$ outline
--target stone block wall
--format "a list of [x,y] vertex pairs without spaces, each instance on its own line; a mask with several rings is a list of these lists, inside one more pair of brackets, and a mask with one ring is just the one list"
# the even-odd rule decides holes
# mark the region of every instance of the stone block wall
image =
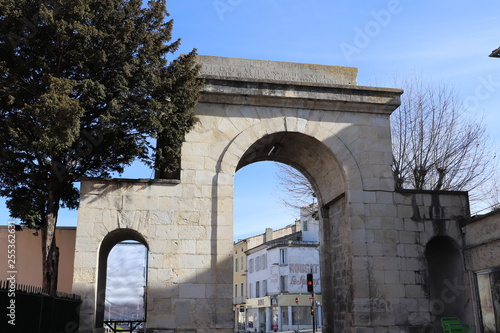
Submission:
[[191,329],[198,326],[198,332],[232,328],[231,289],[231,271],[232,225],[222,225],[221,219],[214,224],[212,213],[212,197],[201,194],[204,184],[198,179],[196,185],[186,186],[164,181],[138,180],[83,180],[77,236],[74,283],[73,291],[83,296],[82,320],[81,327],[83,332],[93,332],[96,313],[103,310],[99,306],[99,294],[104,292],[95,289],[98,276],[99,261],[104,260],[101,253],[103,246],[114,246],[115,239],[108,239],[116,230],[121,231],[123,239],[135,239],[136,232],[141,235],[148,250],[147,317],[148,326],[157,329]]
[[[457,275],[457,271],[434,274],[435,267],[430,267],[426,254],[435,257],[433,253],[427,253],[429,242],[445,240],[443,247],[454,244],[461,254],[463,240],[462,225],[468,214],[468,199],[466,193],[402,191],[398,192],[373,192],[364,193],[365,202],[361,204],[350,204],[351,213],[353,304],[351,310],[353,314],[353,325],[357,332],[393,332],[431,332],[441,317],[453,310],[453,315],[470,321],[472,315],[470,286],[463,265]],[[465,305],[460,310],[448,309],[458,302]],[[432,276],[440,276],[440,281],[433,281]],[[461,257],[458,264],[464,261]]]
[[[462,239],[462,221],[469,213],[466,193],[394,191],[389,115],[399,104],[400,90],[356,86],[353,79],[354,70],[260,62],[254,66],[246,60],[201,59],[207,61],[206,84],[196,111],[199,121],[188,135],[182,149],[180,181],[146,180],[82,180],[81,198],[77,233],[73,292],[83,295],[81,332],[103,332],[98,323],[102,320],[102,273],[107,252],[116,242],[128,237],[144,243],[149,250],[147,308],[147,323],[149,332],[231,332],[233,328],[232,295],[233,181],[237,169],[254,162],[270,160],[291,164],[306,175],[315,189],[321,209],[323,240],[321,246],[325,331],[376,333],[381,332],[428,332],[440,315],[452,313],[468,318],[470,311],[469,285],[461,259]],[[295,73],[288,73],[295,67],[301,68]]]
[[[325,308],[324,320],[337,330],[351,330],[358,332],[377,332],[381,329],[400,332],[431,332],[433,323],[446,312],[448,305],[460,298],[465,298],[467,304],[471,303],[469,283],[464,268],[458,280],[451,276],[433,295],[425,251],[430,241],[443,237],[451,240],[461,248],[463,239],[463,219],[468,216],[467,195],[463,193],[364,191],[358,203],[355,196],[348,202],[349,194],[336,200],[322,214],[328,213],[328,218],[323,218],[322,264]],[[83,296],[82,327],[90,328],[93,324],[97,291],[95,286],[100,258],[99,251],[109,234],[116,230],[140,232],[149,251],[147,304],[148,326],[156,329],[173,330],[191,329],[194,324],[198,332],[232,329],[231,298],[232,294],[231,273],[232,225],[224,225],[224,215],[219,219],[212,210],[217,198],[213,196],[216,191],[203,190],[203,180],[193,177],[193,183],[185,186],[174,182],[154,181],[82,180],[82,196],[77,234],[77,252],[75,263],[74,291]],[[472,310],[469,304],[458,314],[470,322]],[[233,213],[222,204],[229,216]]]

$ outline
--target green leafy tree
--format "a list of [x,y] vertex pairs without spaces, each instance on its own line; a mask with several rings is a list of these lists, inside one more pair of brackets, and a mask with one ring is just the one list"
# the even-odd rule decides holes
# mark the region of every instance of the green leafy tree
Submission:
[[57,287],[58,252],[54,235],[59,207],[77,208],[79,194],[73,183],[83,177],[107,177],[116,172],[120,172],[136,158],[155,168],[159,177],[170,175],[179,168],[180,148],[186,134],[196,122],[193,113],[202,83],[197,78],[199,70],[195,50],[172,60],[166,58],[178,49],[180,40],[171,41],[172,20],[166,20],[166,0],[153,0],[144,7],[141,0],[49,0],[45,1],[1,0],[0,8],[0,195],[7,198],[7,205],[12,217],[19,219],[27,227],[39,229],[42,237],[43,271],[43,286],[54,291]]

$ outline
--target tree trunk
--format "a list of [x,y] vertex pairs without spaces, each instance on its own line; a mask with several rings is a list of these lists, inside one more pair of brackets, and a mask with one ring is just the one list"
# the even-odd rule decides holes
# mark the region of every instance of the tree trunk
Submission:
[[55,225],[49,223],[50,218],[47,218],[47,221],[41,230],[42,240],[42,253],[43,281],[42,287],[52,293],[57,291],[57,278],[58,272],[59,250],[56,245],[55,232]]
[[54,169],[57,167],[53,163],[52,170],[51,179],[49,183],[47,210],[41,229],[42,239],[42,254],[43,280],[42,287],[52,292],[57,292],[58,265],[59,257],[59,250],[56,244],[55,231],[57,222],[58,212],[60,204],[60,196],[56,189],[58,180]]

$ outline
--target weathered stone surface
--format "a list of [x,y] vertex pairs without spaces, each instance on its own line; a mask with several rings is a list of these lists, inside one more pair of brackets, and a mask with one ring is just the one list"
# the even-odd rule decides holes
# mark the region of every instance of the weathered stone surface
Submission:
[[337,84],[356,85],[357,68],[296,63],[232,58],[226,58],[210,56],[198,56],[198,60],[202,64],[201,77],[212,77],[229,79],[248,80],[256,80],[260,82],[275,81],[282,82],[305,83]]
[[[201,100],[195,111],[199,121],[187,136],[182,151],[180,180],[82,180],[75,260],[74,292],[83,294],[82,316],[93,318],[96,307],[96,282],[102,275],[97,266],[103,259],[102,249],[113,246],[119,239],[128,238],[143,242],[149,249],[148,274],[148,332],[233,332],[232,285],[233,192],[234,174],[240,168],[257,161],[270,160],[292,164],[308,175],[317,192],[322,216],[324,240],[321,244],[324,311],[327,332],[389,332],[410,331],[430,321],[431,309],[423,292],[427,278],[425,255],[427,243],[437,236],[449,238],[462,245],[461,217],[467,216],[467,197],[462,193],[395,192],[391,169],[392,155],[390,138],[389,115],[399,104],[400,90],[356,86],[356,69],[349,68],[210,57],[200,57],[206,82]],[[468,238],[471,245],[485,235],[478,228],[470,224]],[[93,320],[84,319],[81,330],[93,331]],[[471,252],[470,258],[479,258],[480,254]],[[497,232],[490,225],[492,235]]]
[[498,227],[500,219],[500,213],[497,209],[497,211],[472,220],[464,228],[466,243],[468,245],[465,254],[466,267],[472,271],[479,271],[500,266],[500,231]]

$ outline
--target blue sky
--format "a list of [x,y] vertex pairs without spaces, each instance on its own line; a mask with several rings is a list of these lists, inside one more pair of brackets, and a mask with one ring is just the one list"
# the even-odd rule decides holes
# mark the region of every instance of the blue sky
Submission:
[[[417,74],[425,79],[453,85],[468,106],[471,118],[484,115],[490,135],[500,147],[500,58],[488,58],[492,50],[500,46],[500,4],[497,0],[481,1],[429,1],[391,0],[387,1],[319,0],[306,1],[289,0],[171,0],[166,3],[174,22],[174,38],[180,37],[182,41],[179,53],[186,53],[195,48],[203,55],[284,61],[358,67],[358,85],[393,87],[393,75],[403,77]],[[262,232],[267,227],[279,228],[293,222],[298,214],[278,204],[278,189],[272,163],[249,165],[238,172],[235,179],[235,239]],[[76,214],[62,212],[58,225],[75,225]],[[7,223],[9,213],[0,205],[1,223]],[[130,169],[125,176],[134,177],[136,169]],[[139,177],[149,177],[149,173],[142,173]]]

